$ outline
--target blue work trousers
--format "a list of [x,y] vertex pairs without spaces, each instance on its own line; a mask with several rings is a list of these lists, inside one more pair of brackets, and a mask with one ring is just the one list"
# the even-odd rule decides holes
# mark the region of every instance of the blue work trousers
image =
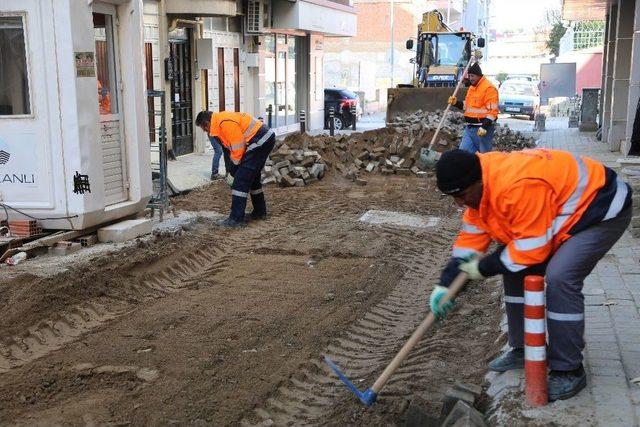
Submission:
[[466,125],[464,129],[461,141],[459,148],[466,151],[473,153],[479,152],[484,153],[492,151],[492,144],[495,131],[495,126],[488,126],[487,133],[484,137],[477,136],[477,132],[480,127],[476,126]]
[[241,222],[245,220],[245,211],[248,197],[251,196],[254,214],[260,216],[267,214],[266,203],[261,182],[261,172],[268,157],[275,144],[275,134],[269,137],[263,144],[253,149],[246,151],[241,161],[233,173],[234,179],[232,187],[232,201],[230,219]]
[[215,137],[210,137],[209,139],[214,152],[214,154],[212,162],[212,166],[211,170],[212,174],[219,174],[219,168],[220,160],[222,156],[223,150],[220,144]]

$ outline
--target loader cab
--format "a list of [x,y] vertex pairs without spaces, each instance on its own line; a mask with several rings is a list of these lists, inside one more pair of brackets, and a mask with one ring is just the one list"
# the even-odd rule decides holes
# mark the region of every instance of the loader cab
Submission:
[[461,76],[459,75],[471,56],[472,35],[468,32],[459,32],[457,33],[423,33],[419,35],[417,43],[416,61],[417,65],[417,79],[421,86],[446,87],[453,87]]

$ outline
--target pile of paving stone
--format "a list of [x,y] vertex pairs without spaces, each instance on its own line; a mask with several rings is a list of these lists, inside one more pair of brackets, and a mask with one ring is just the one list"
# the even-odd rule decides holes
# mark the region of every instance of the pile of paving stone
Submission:
[[503,126],[497,125],[493,140],[493,146],[496,151],[512,151],[521,150],[529,148],[534,148],[536,144],[533,138],[527,137],[518,131],[514,131],[506,125]]
[[[437,110],[433,112],[425,112],[419,110],[413,114],[402,116],[396,116],[393,122],[389,123],[388,126],[405,128],[408,127],[413,127],[418,125],[427,130],[435,131],[439,123],[442,118],[443,110]],[[449,134],[455,137],[461,138],[465,122],[463,114],[455,111],[450,111],[442,126],[441,131]]]
[[276,183],[285,187],[291,187],[295,186],[302,187],[322,179],[327,167],[318,151],[306,149],[293,149],[285,142],[280,142],[277,147],[273,150],[263,169],[262,180],[263,184]]
[[[285,187],[304,186],[322,179],[327,170],[334,169],[344,176],[359,183],[365,184],[363,177],[369,174],[426,176],[434,161],[425,162],[425,155],[442,115],[442,110],[427,114],[419,111],[391,123],[387,127],[348,135],[337,135],[333,137],[326,135],[311,136],[307,134],[294,134],[277,143],[266,164],[263,174],[263,183],[275,183]],[[442,127],[431,152],[444,152],[458,147],[464,126],[464,116],[457,112],[450,112]],[[534,147],[534,141],[505,126],[497,126],[493,144],[497,150],[508,151]]]
[[[535,143],[533,139],[525,136],[521,133],[513,130],[507,125],[502,125],[498,121],[493,141],[494,149],[500,151],[512,151],[535,147]],[[390,123],[389,126],[406,128],[419,125],[426,129],[435,131],[442,117],[443,111],[438,109],[434,112],[425,112],[418,110],[417,112],[410,115],[396,117],[394,122]],[[456,111],[449,111],[441,130],[457,138],[457,142],[462,136],[465,123],[463,114]]]

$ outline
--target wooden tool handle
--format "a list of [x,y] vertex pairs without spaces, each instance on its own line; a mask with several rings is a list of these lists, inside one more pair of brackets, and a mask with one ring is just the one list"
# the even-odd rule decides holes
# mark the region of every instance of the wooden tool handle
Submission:
[[[430,143],[428,149],[431,150],[439,133],[444,122],[448,114],[452,104],[447,103],[447,106],[444,111],[440,121],[438,125]],[[463,78],[460,78],[453,92],[452,96],[456,96],[462,84]],[[462,76],[465,75],[473,60],[472,57],[468,62],[463,71]]]
[[[413,348],[430,327],[432,326],[436,319],[434,314],[431,311],[414,332],[409,339],[403,346],[394,358],[380,375],[371,388],[377,394],[405,359]],[[460,272],[450,286],[447,294],[441,300],[440,305],[454,298],[464,285],[469,277],[465,272]]]

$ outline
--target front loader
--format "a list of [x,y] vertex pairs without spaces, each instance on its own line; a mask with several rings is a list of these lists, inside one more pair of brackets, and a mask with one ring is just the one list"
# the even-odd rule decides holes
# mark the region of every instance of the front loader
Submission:
[[[418,111],[429,112],[444,108],[455,87],[463,77],[463,71],[472,57],[472,47],[484,48],[484,38],[476,39],[472,32],[454,31],[445,24],[441,13],[435,10],[423,14],[423,20],[418,26],[418,33],[416,41],[416,57],[412,59],[416,70],[412,84],[401,84],[396,88],[389,88],[387,94],[388,101],[386,119],[387,123],[394,121],[397,116],[409,115]],[[414,39],[409,39],[406,44],[407,49],[414,49]],[[457,98],[463,99],[466,95],[466,88],[461,88]],[[481,56],[476,51],[475,56]]]

